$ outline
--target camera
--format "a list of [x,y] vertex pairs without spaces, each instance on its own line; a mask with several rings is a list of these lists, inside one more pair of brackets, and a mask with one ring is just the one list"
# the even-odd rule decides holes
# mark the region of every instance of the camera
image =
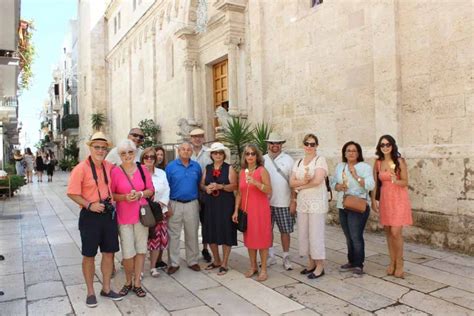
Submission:
[[112,204],[111,199],[109,196],[108,198],[101,200],[100,203],[104,205],[104,208],[103,213],[113,213],[115,210],[115,206]]

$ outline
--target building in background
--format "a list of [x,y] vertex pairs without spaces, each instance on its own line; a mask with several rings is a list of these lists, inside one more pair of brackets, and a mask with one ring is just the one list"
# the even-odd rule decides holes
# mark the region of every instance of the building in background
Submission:
[[0,2],[0,165],[3,170],[5,163],[9,161],[13,147],[19,144],[18,111],[18,77],[20,73],[20,67],[21,59],[19,53],[19,46],[29,44],[20,40],[28,29],[27,23],[20,23],[20,0],[4,0]]
[[[391,134],[396,138],[409,167],[410,189],[415,225],[406,230],[409,238],[474,254],[474,214],[473,164],[474,158],[474,60],[472,50],[474,45],[472,17],[474,3],[469,0],[439,3],[427,1],[319,1],[299,0],[277,1],[215,0],[152,0],[108,1],[107,7],[89,0],[79,0],[80,61],[85,58],[78,87],[80,96],[88,99],[80,112],[106,111],[109,131],[114,142],[126,137],[128,130],[144,118],[153,118],[161,127],[161,140],[165,143],[175,142],[192,127],[201,126],[210,140],[214,137],[215,108],[223,101],[229,101],[229,114],[258,122],[267,121],[287,139],[286,150],[297,155],[301,154],[301,141],[305,133],[314,132],[320,139],[319,153],[327,157],[331,168],[340,160],[340,147],[350,139],[360,143],[369,162],[373,161],[376,142],[382,134]],[[91,133],[87,116],[81,116],[80,132],[83,139]],[[332,221],[338,219],[335,212],[328,217]],[[369,226],[376,227],[375,220]]]

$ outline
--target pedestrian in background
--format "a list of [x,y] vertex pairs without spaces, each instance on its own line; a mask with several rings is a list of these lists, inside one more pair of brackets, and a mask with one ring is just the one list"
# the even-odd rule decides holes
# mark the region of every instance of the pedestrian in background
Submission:
[[[408,175],[406,162],[398,151],[398,147],[394,138],[389,135],[382,135],[377,143],[376,152],[377,158],[374,165],[374,176],[380,183],[372,193],[372,207],[375,212],[380,214],[380,224],[384,226],[390,258],[390,263],[387,269],[387,274],[400,278],[404,278],[403,245],[403,236],[402,234],[403,226],[408,226],[413,224],[411,206],[408,191]],[[380,190],[380,202],[377,202],[377,191]]]
[[[168,235],[167,218],[172,217],[172,212],[168,206],[170,190],[165,171],[156,167],[158,151],[151,147],[147,147],[142,153],[141,162],[150,173],[154,189],[153,200],[161,205],[163,215],[163,219],[161,221],[157,221],[156,226],[149,229],[148,248],[150,252],[150,273],[152,277],[157,277],[160,275],[158,268],[166,268],[167,266],[162,260],[163,250],[168,247]],[[159,150],[162,162],[163,159],[163,152]],[[157,267],[158,263],[161,264]]]
[[24,176],[24,171],[23,160],[24,158],[20,150],[15,150],[14,152],[14,156],[13,156],[15,163],[16,174],[20,176]]
[[91,154],[73,169],[70,176],[66,195],[81,207],[78,224],[81,238],[82,270],[87,289],[86,306],[91,307],[97,307],[97,301],[93,285],[95,273],[95,258],[99,246],[102,256],[101,264],[102,280],[102,289],[99,295],[117,301],[123,298],[111,289],[110,284],[113,268],[114,253],[119,251],[117,220],[114,207],[111,201],[110,180],[110,171],[114,166],[104,160],[108,149],[111,145],[106,136],[101,132],[96,132],[87,143]]
[[241,169],[239,177],[239,189],[235,201],[235,205],[233,217],[233,221],[237,223],[237,216],[239,207],[247,213],[247,230],[243,233],[244,237],[244,243],[248,250],[250,262],[250,268],[245,274],[246,277],[251,277],[258,273],[257,258],[257,250],[260,254],[261,264],[261,270],[257,278],[258,281],[264,281],[268,278],[267,267],[268,250],[272,243],[271,213],[268,195],[271,195],[272,190],[269,173],[265,168],[262,154],[255,144],[245,146],[241,162]]
[[178,271],[180,259],[180,243],[181,231],[184,225],[184,230],[186,261],[190,269],[196,272],[202,270],[198,264],[199,254],[198,229],[199,229],[199,186],[202,175],[201,168],[197,162],[191,159],[192,151],[192,145],[186,142],[179,145],[178,150],[178,158],[168,164],[165,169],[170,189],[170,204],[173,211],[173,216],[168,220],[169,243],[170,265],[168,269],[168,274],[172,274]]
[[[211,164],[212,162],[209,154],[208,147],[203,145],[205,138],[205,131],[199,128],[196,128],[190,132],[190,141],[193,147],[193,152],[191,158],[197,162],[200,166],[203,173],[207,165]],[[204,218],[205,214],[204,209],[204,195],[201,191],[199,200],[200,206],[200,211],[201,235],[204,235]],[[207,262],[211,262],[212,258],[209,252],[208,248],[208,244],[203,241],[203,246],[202,253],[203,257]]]
[[145,179],[143,179],[140,171],[141,165],[135,163],[135,158],[137,149],[132,141],[128,139],[119,144],[116,148],[122,160],[122,164],[112,170],[111,175],[112,180],[111,189],[116,205],[123,261],[123,265],[125,269],[126,281],[119,294],[125,297],[131,289],[138,297],[145,297],[146,293],[141,286],[141,275],[147,250],[148,228],[141,224],[139,217],[141,206],[147,204],[146,198],[150,197],[155,193],[150,174],[146,168],[142,168]]
[[42,178],[44,170],[45,170],[45,166],[43,162],[43,153],[41,149],[38,149],[38,150],[36,153],[35,165],[37,178],[37,182],[42,182]]
[[[209,244],[213,255],[214,261],[207,266],[206,270],[219,268],[218,275],[223,275],[227,273],[228,269],[228,263],[231,250],[231,247],[237,245],[237,230],[232,220],[232,216],[234,211],[235,199],[234,192],[237,188],[237,174],[231,165],[225,161],[230,159],[230,150],[221,143],[216,142],[208,150],[213,163],[208,165],[204,171],[201,182],[201,189],[204,193],[204,219],[202,233],[203,243]],[[223,251],[222,262],[219,252],[219,245],[222,245]]]
[[[341,227],[344,233],[348,250],[347,255],[348,261],[339,268],[340,272],[351,271],[355,277],[362,277],[365,257],[365,244],[363,235],[366,224],[370,214],[370,197],[369,192],[374,189],[375,184],[373,176],[372,167],[364,161],[362,150],[361,146],[357,142],[349,141],[342,148],[342,161],[336,167],[335,173],[331,183],[333,188],[338,192],[336,205],[339,210],[339,216]],[[345,195],[355,196],[367,200],[367,206],[365,212],[361,213],[344,208],[343,201]]]
[[33,167],[34,169],[35,158],[30,148],[26,148],[25,150],[24,159],[25,169],[26,171],[27,183],[31,183],[33,182],[32,177],[33,179]]
[[296,162],[293,168],[290,183],[291,187],[297,192],[297,213],[299,253],[302,256],[308,256],[308,266],[299,273],[307,275],[308,279],[315,279],[324,275],[324,260],[326,259],[325,246],[325,221],[328,210],[328,195],[325,183],[325,178],[328,173],[328,169],[326,159],[317,154],[317,148],[319,144],[318,139],[314,134],[306,134],[303,140],[304,150],[305,157]]
[[[281,150],[286,140],[277,133],[271,133],[266,141],[268,148],[268,154],[264,155],[265,167],[269,173],[272,187],[272,193],[270,199],[270,203],[272,219],[272,232],[275,221],[277,225],[280,233],[283,253],[283,265],[286,270],[292,270],[291,260],[289,255],[290,243],[290,235],[293,231],[296,212],[296,196],[294,190],[291,189],[289,183],[294,162],[293,158]],[[269,253],[268,266],[276,262],[273,251],[273,247],[270,247]]]

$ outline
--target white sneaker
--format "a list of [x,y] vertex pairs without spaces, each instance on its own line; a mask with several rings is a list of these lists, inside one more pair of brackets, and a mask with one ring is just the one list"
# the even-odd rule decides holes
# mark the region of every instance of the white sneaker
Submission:
[[290,257],[289,255],[283,258],[283,265],[285,269],[286,270],[288,271],[293,270]]
[[157,277],[161,276],[160,275],[160,273],[157,268],[152,268],[150,271],[151,276],[156,278]]
[[270,265],[275,265],[277,262],[275,257],[270,257],[270,255],[267,259],[267,267],[272,266]]

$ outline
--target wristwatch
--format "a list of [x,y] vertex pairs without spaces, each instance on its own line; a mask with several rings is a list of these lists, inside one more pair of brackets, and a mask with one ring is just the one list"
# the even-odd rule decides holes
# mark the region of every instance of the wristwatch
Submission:
[[363,179],[360,177],[358,177],[357,180],[359,182]]

